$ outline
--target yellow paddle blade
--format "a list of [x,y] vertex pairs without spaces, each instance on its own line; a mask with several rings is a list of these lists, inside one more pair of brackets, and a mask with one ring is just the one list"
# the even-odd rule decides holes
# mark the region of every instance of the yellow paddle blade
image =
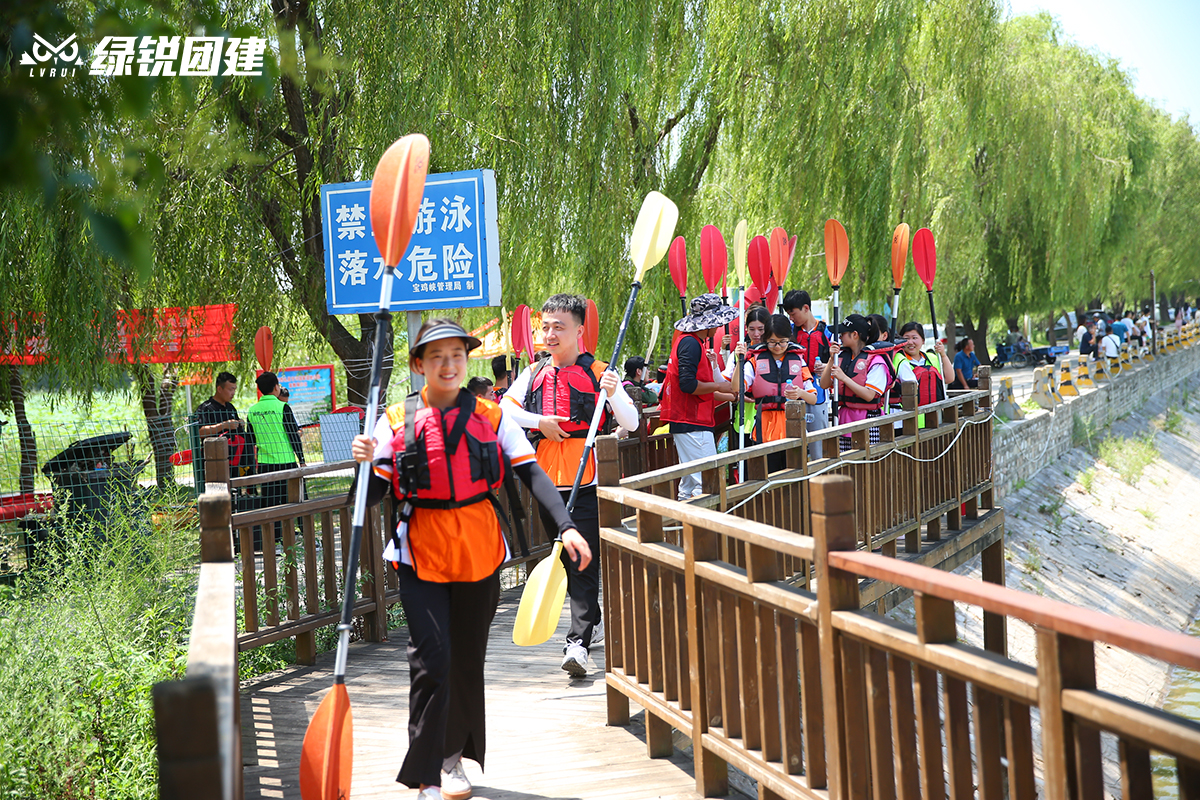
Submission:
[[739,287],[745,287],[747,283],[747,258],[748,248],[747,244],[748,228],[748,220],[742,219],[737,224],[734,235],[734,265]]
[[567,577],[561,558],[563,546],[561,541],[556,541],[550,556],[540,562],[529,576],[518,608],[513,630],[512,641],[519,646],[532,646],[544,643],[553,635],[559,623],[566,595]]
[[635,224],[630,240],[630,257],[635,269],[634,283],[640,283],[643,276],[649,269],[661,261],[670,245],[678,218],[678,207],[669,199],[657,191],[650,191],[644,200]]
[[300,769],[300,788],[302,800],[339,800],[350,797],[352,766],[352,715],[346,687],[339,682],[329,691],[309,724],[302,746]]

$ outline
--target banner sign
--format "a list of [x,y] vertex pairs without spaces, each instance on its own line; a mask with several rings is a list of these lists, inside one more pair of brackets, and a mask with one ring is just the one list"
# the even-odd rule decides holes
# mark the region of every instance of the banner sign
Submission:
[[[233,321],[237,311],[237,304],[155,309],[149,313],[138,310],[116,312],[116,329],[103,344],[109,360],[116,363],[215,363],[240,360],[240,355],[233,344]],[[48,358],[48,338],[45,331],[45,320],[42,314],[31,314],[21,318],[14,316],[0,325],[0,364],[31,365],[41,363]]]
[[328,414],[336,407],[336,392],[334,378],[334,365],[316,365],[304,367],[290,367],[282,369],[277,373],[280,383],[289,393],[288,402],[292,409],[298,425],[302,427],[317,424],[321,415]]
[[[495,177],[491,169],[429,175],[410,244],[396,267],[390,310],[398,311],[494,306],[500,305],[499,243]],[[321,204],[325,242],[326,309],[332,314],[373,313],[378,310],[384,264],[372,232],[369,205],[371,181],[322,185]]]

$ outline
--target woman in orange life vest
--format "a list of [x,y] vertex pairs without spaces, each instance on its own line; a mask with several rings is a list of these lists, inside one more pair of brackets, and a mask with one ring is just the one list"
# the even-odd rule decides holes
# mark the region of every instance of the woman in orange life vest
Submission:
[[[792,325],[789,319],[781,314],[769,318],[770,324],[764,343],[747,351],[745,343],[738,343],[737,355],[748,354],[743,377],[746,392],[753,397],[757,410],[753,439],[758,444],[778,440],[786,437],[785,403],[789,400],[801,400],[810,405],[816,404],[819,398],[800,346],[791,340]],[[786,456],[783,452],[768,456],[768,471],[772,472],[786,467]]]
[[[821,387],[827,390],[832,389],[836,380],[841,385],[838,401],[838,423],[843,424],[880,416],[893,380],[888,354],[865,349],[878,340],[881,331],[874,322],[858,314],[851,314],[839,325],[840,343],[830,343],[830,360],[823,369],[820,380]],[[850,448],[850,437],[845,435],[839,438],[839,448],[844,451]],[[878,428],[870,431],[870,442],[878,443]]]
[[[934,353],[941,366],[923,350],[925,341],[923,324],[913,321],[903,325],[899,332],[904,346],[893,355],[893,365],[897,380],[889,396],[889,404],[897,409],[901,408],[900,384],[905,381],[918,383],[918,405],[925,405],[945,398],[945,375],[953,373],[953,364],[947,355],[944,343],[940,341],[935,342]],[[931,423],[930,415],[922,415],[922,428]]]
[[[492,401],[473,396],[460,386],[466,377],[468,352],[481,344],[450,319],[433,319],[422,325],[409,356],[410,368],[427,379],[424,390],[389,408],[371,436],[356,436],[352,448],[355,459],[375,463],[368,501],[377,504],[390,489],[403,501],[400,524],[383,556],[397,568],[403,606],[409,626],[408,656],[410,673],[409,748],[396,781],[421,790],[418,800],[463,800],[472,792],[460,761],[464,756],[484,765],[485,735],[483,670],[489,630],[499,600],[499,566],[510,556],[491,499],[502,478],[505,459],[553,518],[566,551],[584,567],[593,559],[591,550],[575,528],[554,485],[536,463],[534,452],[522,429]],[[411,430],[405,422],[406,416],[416,420]]]

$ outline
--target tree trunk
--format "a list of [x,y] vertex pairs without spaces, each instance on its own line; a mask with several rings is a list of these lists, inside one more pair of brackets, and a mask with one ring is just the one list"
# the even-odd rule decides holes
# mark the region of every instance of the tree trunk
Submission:
[[945,325],[941,333],[945,337],[947,344],[947,349],[949,353],[953,353],[956,343],[956,336],[955,332],[956,326],[956,319],[954,311],[950,310],[945,321]]
[[164,491],[175,481],[170,459],[175,447],[172,422],[173,399],[178,383],[173,365],[166,365],[161,381],[157,380],[149,366],[139,364],[133,371],[140,390],[142,407],[153,452],[157,487]]
[[25,412],[25,398],[19,366],[11,365],[8,369],[9,394],[17,427],[16,434],[19,442],[20,462],[18,477],[19,491],[24,494],[34,493],[37,465],[37,452],[36,437]]
[[1051,312],[1048,324],[1048,343],[1050,347],[1056,346],[1057,342],[1056,325],[1058,314]]
[[968,337],[974,342],[977,356],[981,364],[990,364],[991,358],[987,342],[987,335],[989,320],[989,316],[986,312],[979,315],[978,325],[973,325],[971,316],[965,315],[963,319],[963,324]]

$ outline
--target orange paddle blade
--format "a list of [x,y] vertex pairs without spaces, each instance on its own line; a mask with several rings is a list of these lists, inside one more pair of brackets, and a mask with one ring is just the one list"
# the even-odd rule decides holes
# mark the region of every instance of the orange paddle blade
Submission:
[[912,252],[914,264],[920,278],[928,290],[932,292],[936,269],[936,252],[933,235],[928,228],[922,228],[916,232],[912,242]]
[[790,259],[787,232],[779,226],[771,230],[769,241],[769,252],[772,275],[775,285],[781,285],[786,274]]
[[728,252],[725,241],[719,229],[712,225],[705,225],[701,233],[701,263],[703,278],[709,293],[715,292],[718,282],[723,285],[728,266]]
[[753,238],[748,248],[748,266],[752,282],[764,299],[769,290],[771,282],[771,256],[770,247],[766,238],[760,235]]
[[686,297],[687,287],[686,243],[683,236],[677,236],[670,246],[668,253],[668,263],[671,279],[682,297]]
[[373,176],[370,198],[371,221],[375,240],[386,265],[396,267],[406,250],[415,226],[423,195],[428,166],[430,146],[427,138],[421,134],[410,134],[394,142],[380,159]]
[[345,684],[335,684],[322,701],[308,727],[302,746],[300,769],[300,788],[302,800],[341,800],[350,798],[353,741],[352,732],[352,714]]
[[585,352],[594,354],[597,350],[599,333],[598,326],[598,311],[595,302],[589,298],[587,301],[587,307],[583,329],[583,347]]
[[261,326],[255,334],[254,345],[256,359],[260,369],[264,371],[270,371],[273,358],[273,336],[270,327],[266,326]]
[[892,237],[891,264],[894,286],[897,291],[901,289],[907,261],[910,235],[910,229],[908,223],[900,223],[895,229]]
[[833,218],[825,223],[825,254],[828,276],[834,288],[839,287],[848,263],[848,238],[845,230],[841,223]]
[[511,337],[512,349],[516,354],[519,362],[523,351],[531,362],[533,358],[532,333],[530,322],[530,308],[523,304],[514,309],[511,328]]

